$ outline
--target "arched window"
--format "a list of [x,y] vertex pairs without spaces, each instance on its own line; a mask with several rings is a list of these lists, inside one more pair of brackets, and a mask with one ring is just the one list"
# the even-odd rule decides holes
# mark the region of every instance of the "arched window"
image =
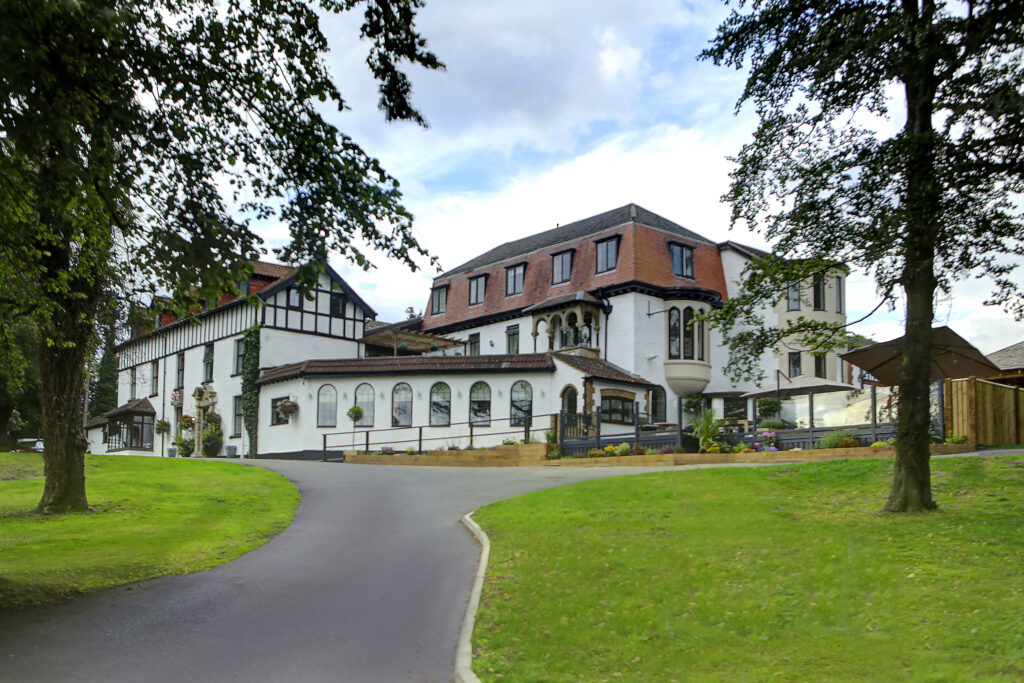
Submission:
[[470,393],[470,420],[474,425],[481,426],[487,426],[490,424],[491,412],[491,391],[488,385],[484,382],[477,382],[472,385]]
[[364,383],[358,386],[355,391],[355,406],[361,408],[363,412],[362,416],[354,425],[358,427],[372,427],[374,423],[374,390],[370,384]]
[[318,427],[337,427],[337,391],[331,384],[325,384],[318,390],[317,411],[318,418],[317,423]]
[[663,387],[657,386],[652,390],[651,417],[653,422],[666,422],[666,393]]
[[576,414],[577,412],[577,399],[578,395],[575,387],[569,386],[563,391],[562,398],[561,413]]
[[[697,324],[697,359],[701,361],[705,361],[705,323],[703,319],[700,319]],[[698,312],[703,314],[703,308]]]
[[510,409],[511,425],[516,426],[524,426],[532,415],[532,387],[527,381],[521,380],[514,383],[511,388],[510,397],[511,404]]
[[413,394],[410,385],[404,382],[396,385],[393,390],[392,415],[392,427],[407,427],[412,425],[412,408]]
[[560,316],[555,315],[550,321],[549,338],[550,350],[558,350],[562,333]]
[[668,311],[668,359],[680,359],[680,354],[681,337],[680,330],[680,314],[678,309],[673,307]]
[[690,307],[686,307],[683,312],[682,321],[683,347],[683,358],[691,360],[694,359],[694,340],[693,309]]
[[450,388],[446,383],[438,382],[433,385],[430,392],[430,426],[446,426],[450,425],[451,410],[451,392]]

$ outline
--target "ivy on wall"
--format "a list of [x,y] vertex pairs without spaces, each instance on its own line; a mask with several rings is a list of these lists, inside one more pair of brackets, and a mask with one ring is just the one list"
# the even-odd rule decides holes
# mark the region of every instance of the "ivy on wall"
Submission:
[[258,453],[257,443],[258,423],[258,410],[259,392],[256,383],[259,375],[260,355],[260,325],[254,325],[245,331],[243,339],[242,374],[242,413],[244,426],[248,436],[248,454],[251,458]]

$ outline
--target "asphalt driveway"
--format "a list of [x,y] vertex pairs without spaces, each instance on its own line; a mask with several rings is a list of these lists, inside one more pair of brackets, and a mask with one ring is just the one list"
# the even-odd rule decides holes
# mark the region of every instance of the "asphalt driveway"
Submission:
[[0,681],[341,681],[357,683],[404,681],[451,681],[457,637],[477,561],[479,546],[459,521],[464,514],[488,502],[539,489],[600,477],[651,472],[653,468],[444,468],[347,465],[313,462],[261,461],[298,484],[304,496],[292,526],[268,544],[228,564],[196,574],[162,578],[89,595],[64,604],[0,615]]

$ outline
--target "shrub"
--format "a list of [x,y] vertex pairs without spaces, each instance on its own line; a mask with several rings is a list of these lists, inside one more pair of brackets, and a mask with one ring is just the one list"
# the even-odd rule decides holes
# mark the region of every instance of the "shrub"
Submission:
[[511,439],[506,438],[502,440],[502,444],[503,446],[507,446],[516,445],[517,442]]
[[615,445],[609,444],[604,447],[603,452],[604,450],[604,455],[609,456],[614,455]]
[[546,455],[546,459],[552,460],[556,459],[560,459],[562,456],[561,452],[556,448],[549,451]]
[[174,443],[177,449],[177,453],[178,457],[191,457],[194,450],[194,441],[191,439],[179,434],[174,440]]
[[687,451],[684,447],[680,446],[676,446],[671,450],[675,454],[682,454],[687,452]]
[[743,452],[747,445],[743,443],[738,443],[732,447],[732,452],[739,453]]
[[684,399],[684,411],[689,414],[693,415],[697,415],[705,409],[706,405],[706,400],[703,394],[698,393],[696,394],[692,394]]
[[788,423],[783,420],[774,418],[770,418],[762,420],[758,423],[758,427],[764,429],[783,429],[788,428]]
[[382,455],[392,455],[395,453],[394,452],[393,448],[389,447],[382,447],[380,451]]
[[632,447],[629,443],[624,442],[614,447],[614,455],[619,456],[625,456],[630,454]]
[[693,423],[694,429],[694,436],[697,437],[699,449],[704,452],[714,443],[714,439],[725,421],[715,418],[711,410],[705,410],[700,415]]
[[169,433],[170,429],[170,425],[168,421],[161,419],[156,422],[154,428],[155,433],[159,435],[165,435]]
[[410,455],[414,455],[417,452],[415,447],[413,446],[408,446],[406,450],[406,454]]
[[548,430],[544,432],[545,439],[547,443],[552,444],[557,443],[557,436],[555,432],[551,430]]
[[598,457],[603,457],[609,454],[604,450],[595,448],[588,451],[587,456],[591,458]]
[[675,446],[669,445],[665,445],[658,450],[657,453],[662,455],[675,453]]
[[651,448],[647,448],[644,452],[645,455],[654,455],[658,454],[658,450]]
[[645,455],[646,449],[642,444],[638,443],[633,446],[632,451],[631,451],[633,455]]
[[766,397],[758,400],[757,404],[759,415],[766,416],[777,416],[781,408],[781,402],[777,399],[773,397]]
[[945,440],[945,444],[965,444],[967,441],[967,436],[963,434],[950,434]]
[[882,447],[886,447],[890,445],[887,441],[875,441],[877,442],[873,442],[870,446],[873,448]]
[[850,434],[840,431],[836,431],[825,435],[814,447],[821,449],[839,448],[854,447],[859,445],[859,441]]

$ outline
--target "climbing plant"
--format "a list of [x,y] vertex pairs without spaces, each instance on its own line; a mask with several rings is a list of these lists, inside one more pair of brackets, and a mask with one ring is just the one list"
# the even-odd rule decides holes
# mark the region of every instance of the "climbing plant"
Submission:
[[248,454],[253,457],[257,452],[258,403],[259,395],[256,383],[259,373],[260,339],[260,325],[254,325],[245,331],[243,339],[242,378],[242,409],[243,421],[248,437]]

